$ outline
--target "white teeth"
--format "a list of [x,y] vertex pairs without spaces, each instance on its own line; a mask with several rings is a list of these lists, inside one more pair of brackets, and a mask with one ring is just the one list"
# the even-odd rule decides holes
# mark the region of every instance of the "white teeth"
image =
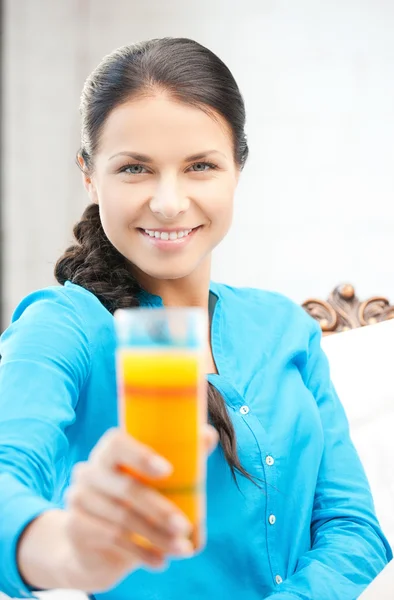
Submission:
[[174,241],[177,239],[180,239],[187,236],[191,233],[192,229],[184,230],[176,232],[177,231],[169,232],[163,232],[152,230],[148,230],[144,229],[145,233],[151,237],[155,237],[157,239],[161,239],[167,241],[169,240]]

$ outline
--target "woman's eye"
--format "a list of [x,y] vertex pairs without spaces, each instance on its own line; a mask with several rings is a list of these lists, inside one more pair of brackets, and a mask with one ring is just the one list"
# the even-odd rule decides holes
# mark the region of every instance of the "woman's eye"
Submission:
[[131,165],[127,165],[124,167],[122,167],[121,172],[122,172],[134,175],[138,175],[147,172],[146,168],[143,165],[139,164],[135,164]]
[[[123,166],[120,170],[120,172],[125,173],[132,175],[139,175],[144,174],[148,172],[147,168],[140,164],[131,164]],[[218,168],[214,164],[205,162],[198,162],[191,165],[188,170],[195,172],[204,172]]]
[[202,172],[210,170],[216,168],[216,166],[210,163],[202,162],[197,162],[192,165],[191,168],[194,172]]

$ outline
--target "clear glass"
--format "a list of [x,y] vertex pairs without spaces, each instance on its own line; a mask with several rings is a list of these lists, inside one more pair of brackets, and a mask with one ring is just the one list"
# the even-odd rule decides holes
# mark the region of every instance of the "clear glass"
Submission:
[[154,309],[136,308],[118,310],[115,314],[115,323],[118,343],[117,352],[117,372],[120,425],[127,433],[156,451],[173,465],[174,470],[170,477],[158,481],[147,480],[129,470],[130,474],[157,489],[178,506],[186,515],[193,525],[191,540],[196,550],[205,545],[206,462],[202,444],[201,429],[207,421],[207,395],[204,363],[206,356],[208,333],[207,313],[199,308],[170,308]]

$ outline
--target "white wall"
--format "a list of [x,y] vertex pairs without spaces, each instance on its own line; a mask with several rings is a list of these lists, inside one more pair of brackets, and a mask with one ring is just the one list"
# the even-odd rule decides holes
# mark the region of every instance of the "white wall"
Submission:
[[78,100],[84,78],[104,54],[125,43],[165,35],[193,37],[216,51],[232,69],[246,98],[251,156],[238,191],[236,217],[232,233],[218,250],[214,262],[214,278],[231,283],[276,289],[300,302],[310,295],[325,297],[334,285],[346,279],[354,283],[361,297],[378,294],[388,295],[394,302],[394,168],[394,2],[390,0],[286,0],[200,0],[197,4],[176,0],[70,0],[61,3],[50,0],[5,0],[5,102],[4,178],[6,263],[5,284],[7,317],[20,297],[30,290],[51,283],[53,263],[70,237],[70,227],[82,210],[85,201],[74,159],[78,144]]

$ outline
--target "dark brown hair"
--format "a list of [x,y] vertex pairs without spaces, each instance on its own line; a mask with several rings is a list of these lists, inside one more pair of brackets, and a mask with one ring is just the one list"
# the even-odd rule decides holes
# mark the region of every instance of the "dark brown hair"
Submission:
[[[106,57],[86,80],[81,99],[82,129],[80,155],[83,159],[87,172],[92,172],[94,164],[94,157],[99,145],[101,133],[106,120],[113,109],[132,98],[162,90],[178,101],[198,107],[213,114],[217,113],[226,119],[232,133],[235,160],[241,169],[247,160],[248,148],[244,131],[245,121],[245,109],[243,100],[237,85],[229,69],[214,53],[192,40],[181,38],[163,38],[123,47]],[[70,247],[58,261],[55,268],[55,277],[61,285],[68,280],[91,291],[112,314],[118,308],[124,308],[138,305],[137,295],[141,288],[131,273],[130,265],[125,257],[118,252],[108,239],[101,224],[98,205],[92,204],[85,211],[81,219],[74,228],[76,244]],[[234,475],[238,472],[250,478],[240,463],[238,455],[234,429],[223,398],[213,385],[208,386],[208,405],[211,421],[217,430],[226,459]]]

